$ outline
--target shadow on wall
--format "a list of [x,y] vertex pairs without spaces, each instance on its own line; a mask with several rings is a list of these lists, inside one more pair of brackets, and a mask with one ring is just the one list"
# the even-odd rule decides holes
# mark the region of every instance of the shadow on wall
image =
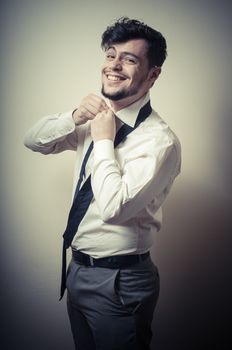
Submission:
[[[161,292],[153,324],[154,334],[152,345],[152,350],[168,350],[172,349],[187,350],[205,348],[222,350],[229,326],[229,304],[232,292],[231,277],[229,271],[232,261],[232,257],[230,253],[231,239],[230,234],[232,221],[231,216],[231,200],[217,196],[210,189],[195,187],[189,184],[184,188],[180,180],[181,188],[174,187],[164,209],[164,226],[162,231],[156,238],[156,244],[153,254],[160,271],[161,281]],[[1,264],[4,294],[1,300],[4,304],[2,308],[3,324],[1,341],[5,342],[1,348],[5,350],[21,349],[46,350],[74,350],[65,307],[65,302],[59,303],[54,290],[47,286],[37,284],[36,268],[34,272],[32,285],[24,284],[24,270],[14,266],[14,260],[10,253],[10,247],[6,247],[3,253],[5,257]],[[9,269],[11,275],[13,270],[18,272],[13,274],[13,281],[8,274]],[[28,270],[34,263],[28,261]]]
[[228,198],[226,199],[216,195],[211,189],[197,188],[191,184],[173,194],[164,209],[165,217],[164,229],[158,238],[158,243],[154,253],[157,257],[153,259],[158,262],[161,278],[161,293],[154,320],[154,336],[152,350],[189,349],[229,349],[229,319],[230,315],[229,310],[231,306],[232,285],[230,268],[232,264],[231,246],[232,240],[231,236],[232,218],[231,212],[232,200]]

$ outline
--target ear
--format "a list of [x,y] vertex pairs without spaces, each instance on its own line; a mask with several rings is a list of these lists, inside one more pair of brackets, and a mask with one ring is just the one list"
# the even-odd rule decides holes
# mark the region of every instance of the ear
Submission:
[[152,67],[150,71],[150,79],[154,81],[157,79],[161,72],[161,67],[154,66],[156,67]]
[[161,67],[160,67],[154,66],[156,67],[152,67],[150,70],[149,75],[149,79],[151,84],[151,88],[152,87],[154,83],[157,79],[159,76],[161,72]]

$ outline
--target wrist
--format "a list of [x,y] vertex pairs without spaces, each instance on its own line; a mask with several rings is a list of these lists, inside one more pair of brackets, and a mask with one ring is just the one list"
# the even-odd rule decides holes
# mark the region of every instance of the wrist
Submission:
[[82,125],[82,124],[86,123],[87,120],[79,115],[78,114],[78,108],[76,108],[72,113],[72,117],[74,122],[76,126]]
[[112,141],[113,141],[113,137],[109,136],[110,135],[105,135],[103,136],[94,136],[93,139],[94,143],[97,142],[105,140]]
[[112,140],[108,139],[102,139],[104,140],[99,140],[94,142],[94,163],[95,163],[102,160],[103,159],[113,159],[115,158],[114,151],[114,144]]

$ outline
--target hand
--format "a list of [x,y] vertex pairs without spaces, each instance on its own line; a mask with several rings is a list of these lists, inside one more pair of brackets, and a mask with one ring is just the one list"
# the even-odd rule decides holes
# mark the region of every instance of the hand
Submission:
[[80,106],[73,112],[73,119],[76,125],[80,125],[85,123],[89,120],[91,120],[95,118],[95,117],[98,113],[108,109],[109,108],[104,100],[100,97],[94,94],[90,94],[84,98],[81,102]]
[[105,139],[109,139],[113,141],[114,141],[115,135],[116,133],[115,116],[112,110],[108,109],[107,111],[104,111],[97,114],[95,118],[91,121],[91,134],[94,142]]

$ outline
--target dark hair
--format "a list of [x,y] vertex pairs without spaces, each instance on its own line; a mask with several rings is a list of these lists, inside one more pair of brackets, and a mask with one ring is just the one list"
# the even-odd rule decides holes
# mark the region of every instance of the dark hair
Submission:
[[161,67],[167,56],[166,45],[166,41],[162,34],[154,29],[148,26],[139,20],[131,19],[127,17],[122,17],[117,20],[112,26],[108,26],[105,31],[102,35],[101,47],[106,50],[110,46],[115,43],[122,43],[132,39],[145,39],[148,44],[148,50],[147,55],[150,67],[156,66]]

